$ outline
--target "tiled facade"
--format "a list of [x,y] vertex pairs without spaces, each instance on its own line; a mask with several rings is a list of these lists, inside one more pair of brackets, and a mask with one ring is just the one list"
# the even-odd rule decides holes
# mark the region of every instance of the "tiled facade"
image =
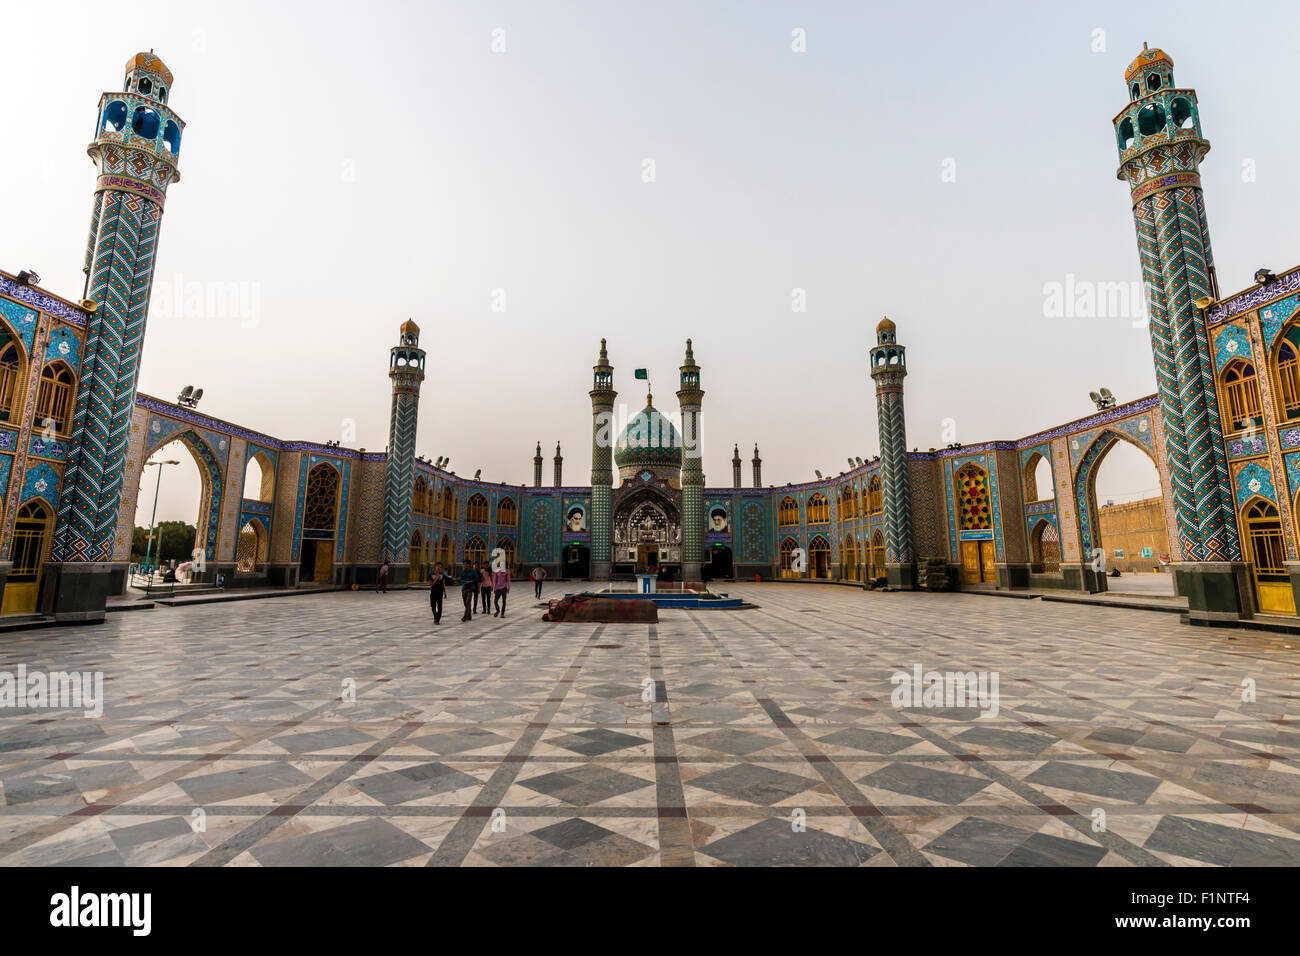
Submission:
[[[1263,613],[1294,615],[1300,568],[1293,511],[1300,490],[1300,269],[1265,277],[1244,293],[1219,299],[1197,166],[1208,151],[1193,91],[1173,87],[1172,59],[1146,49],[1126,73],[1129,102],[1115,119],[1121,179],[1130,184],[1139,255],[1148,289],[1157,394],[1017,439],[925,451],[906,450],[903,348],[885,319],[868,362],[875,378],[881,457],[807,484],[762,487],[758,448],[753,461],[754,487],[741,488],[739,450],[733,459],[732,488],[706,486],[697,453],[683,454],[683,437],[648,401],[639,423],[613,436],[614,371],[603,340],[591,394],[594,421],[591,484],[563,485],[558,447],[554,487],[543,487],[540,446],[531,487],[462,478],[415,456],[415,415],[424,354],[404,326],[390,369],[394,385],[389,450],[385,454],[278,438],[134,391],[165,186],[176,181],[181,124],[166,104],[172,75],[149,53],[128,62],[125,91],[104,94],[93,152],[100,173],[85,262],[88,298],[77,305],[38,289],[34,277],[0,274],[0,328],[19,353],[6,421],[0,421],[0,591],[8,614],[37,612],[63,620],[101,619],[108,594],[123,590],[141,472],[151,453],[179,439],[199,463],[204,496],[197,541],[203,574],[228,584],[295,586],[306,579],[333,586],[368,585],[382,561],[406,567],[417,581],[432,562],[503,551],[521,573],[540,563],[555,577],[622,577],[667,567],[688,580],[717,577],[844,580],[912,587],[918,561],[946,565],[951,585],[1105,590],[1105,558],[1094,488],[1098,468],[1111,448],[1126,441],[1154,462],[1161,487],[1170,557],[1193,619],[1214,623]],[[42,377],[52,369],[76,379],[67,424],[52,431],[37,420]],[[703,391],[689,340],[678,393],[685,444],[700,442]],[[312,488],[328,487],[334,498],[331,520],[318,495],[312,512],[316,526],[304,526]],[[261,493],[243,497],[249,461],[257,460],[264,474]],[[1028,484],[1040,458],[1050,463],[1050,488]],[[253,560],[240,559],[241,539],[256,536]]]

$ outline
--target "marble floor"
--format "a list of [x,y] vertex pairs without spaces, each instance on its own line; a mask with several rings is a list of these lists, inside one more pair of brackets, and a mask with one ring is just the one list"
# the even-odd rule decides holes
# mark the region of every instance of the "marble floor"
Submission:
[[[1193,629],[1169,614],[971,595],[876,593],[823,585],[737,584],[723,588],[758,606],[740,611],[663,611],[659,625],[545,624],[527,586],[516,587],[509,616],[461,623],[457,607],[435,629],[423,592],[339,593],[113,614],[106,625],[0,634],[0,672],[101,671],[105,678],[103,716],[35,707],[0,707],[0,865],[507,865],[1198,866],[1300,864],[1300,641],[1262,633]],[[915,669],[997,674],[997,714],[953,699],[896,708],[890,675]]]

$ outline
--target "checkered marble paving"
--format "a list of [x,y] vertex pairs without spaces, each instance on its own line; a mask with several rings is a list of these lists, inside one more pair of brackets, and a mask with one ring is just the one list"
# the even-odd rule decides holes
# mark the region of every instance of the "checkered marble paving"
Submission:
[[[460,622],[453,608],[436,629],[421,592],[338,593],[111,615],[107,625],[0,635],[0,670],[103,670],[107,703],[99,720],[59,710],[0,710],[0,865],[589,865],[1110,866],[1294,864],[1300,861],[1300,644],[1258,632],[1194,630],[1168,614],[953,594],[882,594],[828,586],[737,584],[726,588],[760,607],[734,612],[663,611],[659,625],[545,624],[522,587],[508,617]],[[925,670],[998,671],[1001,712],[990,720],[971,707],[894,709],[890,675],[920,664]],[[1256,701],[1242,702],[1244,681],[1254,682]]]

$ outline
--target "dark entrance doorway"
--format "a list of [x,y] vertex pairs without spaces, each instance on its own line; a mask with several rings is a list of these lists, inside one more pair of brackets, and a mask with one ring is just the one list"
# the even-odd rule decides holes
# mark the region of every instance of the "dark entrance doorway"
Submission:
[[581,579],[590,577],[590,552],[588,547],[575,544],[570,544],[564,548],[562,555],[562,578],[567,579]]
[[708,549],[709,562],[708,567],[708,575],[711,580],[729,579],[734,576],[732,552],[729,547],[722,545],[715,545]]

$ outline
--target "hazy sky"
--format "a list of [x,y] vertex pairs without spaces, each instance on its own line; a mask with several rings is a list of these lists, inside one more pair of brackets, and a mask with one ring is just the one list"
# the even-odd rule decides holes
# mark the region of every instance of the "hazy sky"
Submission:
[[[188,124],[180,154],[182,181],[169,190],[140,388],[169,400],[187,383],[206,388],[201,410],[287,439],[340,440],[355,421],[355,446],[383,449],[388,425],[387,355],[404,318],[417,320],[429,355],[417,451],[495,480],[530,483],[533,448],[565,446],[567,484],[590,479],[590,368],[606,335],[620,396],[634,413],[645,399],[632,369],[648,366],[660,409],[676,412],[675,379],[688,335],[702,369],[706,481],[729,485],[732,444],[762,447],[765,482],[804,481],[879,450],[867,355],[879,317],[891,315],[908,350],[908,445],[943,446],[943,420],[953,418],[958,442],[1010,439],[1089,413],[1088,391],[1107,384],[1123,402],[1155,391],[1148,335],[1130,316],[1045,316],[1045,284],[1135,282],[1140,274],[1126,187],[1118,181],[1112,118],[1127,102],[1122,71],[1146,41],[1173,54],[1178,85],[1196,87],[1211,153],[1202,171],[1222,291],[1247,287],[1257,266],[1286,269],[1300,246],[1296,163],[1300,130],[1284,104],[1295,89],[1292,45],[1300,22],[1296,4],[937,4],[656,2],[232,3],[53,3],[9,9],[0,72],[14,119],[0,165],[7,189],[0,266],[36,269],[48,289],[78,299],[94,171],[85,154],[100,92],[120,88],[127,57],[152,47],[176,74],[170,103]],[[194,518],[198,470],[190,462],[165,478],[159,516]],[[1101,496],[1153,489],[1149,475],[1112,465]],[[189,282],[205,293],[238,288],[244,309],[185,302]]]

